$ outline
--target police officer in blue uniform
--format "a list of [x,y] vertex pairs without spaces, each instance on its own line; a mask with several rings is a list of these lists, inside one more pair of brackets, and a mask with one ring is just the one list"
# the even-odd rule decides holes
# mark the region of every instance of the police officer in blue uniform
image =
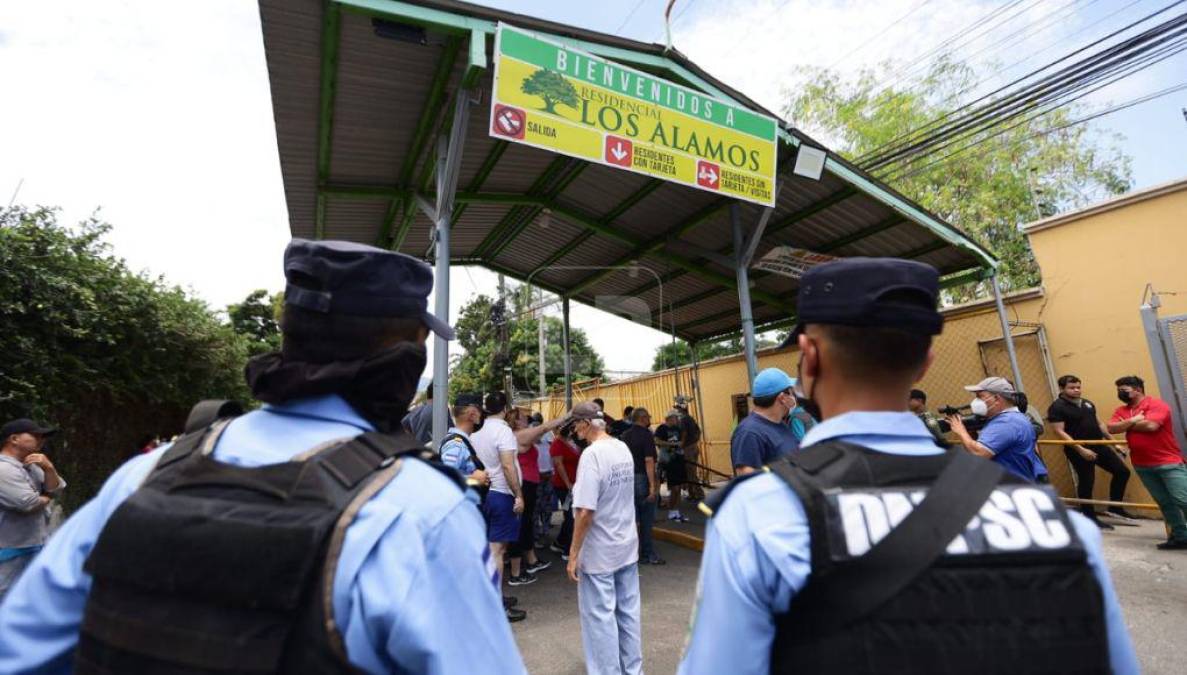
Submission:
[[433,281],[429,267],[411,257],[352,243],[293,240],[284,254],[286,286],[282,351],[252,359],[246,370],[248,382],[263,407],[240,417],[225,419],[125,464],[51,539],[0,608],[0,673],[269,672],[525,672],[504,613],[475,497],[452,470],[434,463],[400,427],[426,362],[425,338],[430,330],[451,340],[454,332],[425,310]]
[[719,491],[705,507],[711,514],[698,586],[698,603],[680,673],[926,673],[1139,672],[1135,657],[1101,553],[1099,530],[1078,514],[1068,514],[1048,487],[1028,484],[982,458],[938,448],[923,422],[904,408],[911,385],[922,378],[933,358],[931,337],[941,331],[936,270],[924,264],[901,260],[852,258],[816,266],[802,277],[798,299],[798,323],[788,341],[799,344],[799,383],[809,403],[820,410],[822,422],[805,435],[802,452],[783,458]]

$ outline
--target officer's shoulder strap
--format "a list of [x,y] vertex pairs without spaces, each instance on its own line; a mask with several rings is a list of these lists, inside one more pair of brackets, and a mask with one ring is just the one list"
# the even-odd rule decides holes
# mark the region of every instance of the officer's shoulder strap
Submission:
[[200,401],[193,406],[186,420],[183,433],[190,433],[203,430],[219,420],[225,418],[236,417],[244,413],[244,408],[239,402],[227,399],[208,399]]
[[161,470],[198,452],[202,454],[209,454],[227,426],[233,418],[223,418],[215,421],[201,428],[187,432],[177,438],[161,456],[152,471],[154,473]]

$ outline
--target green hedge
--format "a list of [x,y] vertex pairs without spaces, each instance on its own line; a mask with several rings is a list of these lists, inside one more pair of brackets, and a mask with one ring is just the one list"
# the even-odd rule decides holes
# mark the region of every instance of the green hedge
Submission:
[[137,451],[137,442],[147,434],[171,436],[179,432],[191,405],[201,398],[226,397],[247,401],[248,395],[242,376],[249,340],[237,334],[204,303],[179,288],[130,270],[102,239],[111,227],[93,218],[74,227],[60,226],[54,209],[14,207],[0,211],[0,420],[26,416],[61,427],[48,453],[70,485],[62,500],[68,512],[92,496],[116,467]]

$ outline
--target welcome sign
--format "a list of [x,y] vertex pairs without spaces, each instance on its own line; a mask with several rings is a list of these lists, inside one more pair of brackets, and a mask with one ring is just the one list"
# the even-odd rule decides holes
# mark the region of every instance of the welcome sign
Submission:
[[773,207],[777,148],[777,123],[774,119],[671,82],[567,46],[548,38],[500,23],[496,36],[495,68],[490,127],[491,136],[764,205]]

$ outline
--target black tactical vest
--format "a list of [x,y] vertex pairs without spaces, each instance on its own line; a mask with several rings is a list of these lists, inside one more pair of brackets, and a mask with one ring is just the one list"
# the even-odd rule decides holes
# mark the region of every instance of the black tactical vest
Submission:
[[[951,461],[985,461],[952,453],[927,456],[892,455],[834,441],[815,445],[770,467],[797,495],[805,507],[810,527],[812,570],[805,586],[793,599],[787,613],[776,617],[776,633],[771,656],[772,673],[918,674],[923,673],[1106,673],[1110,670],[1102,593],[1065,509],[1050,489],[1027,483],[995,468],[989,475],[978,465],[987,499],[975,498],[955,523],[948,531],[963,533],[935,538],[934,555],[919,556],[912,543],[927,537],[890,537],[917,507],[921,516],[930,512],[921,505],[933,484],[937,495],[952,496],[936,480]],[[918,520],[903,532],[920,525],[925,532],[932,523]],[[939,496],[933,506],[946,504]]]
[[[166,452],[140,488],[116,510],[104,528],[84,567],[94,577],[83,619],[75,666],[76,673],[313,673],[352,672],[331,608],[332,584],[346,529],[364,503],[394,478],[404,460],[428,459],[423,446],[410,436],[370,433],[321,445],[283,463],[244,468],[216,461],[209,455],[227,420],[206,429],[183,436]],[[444,471],[462,487],[456,473]]]

